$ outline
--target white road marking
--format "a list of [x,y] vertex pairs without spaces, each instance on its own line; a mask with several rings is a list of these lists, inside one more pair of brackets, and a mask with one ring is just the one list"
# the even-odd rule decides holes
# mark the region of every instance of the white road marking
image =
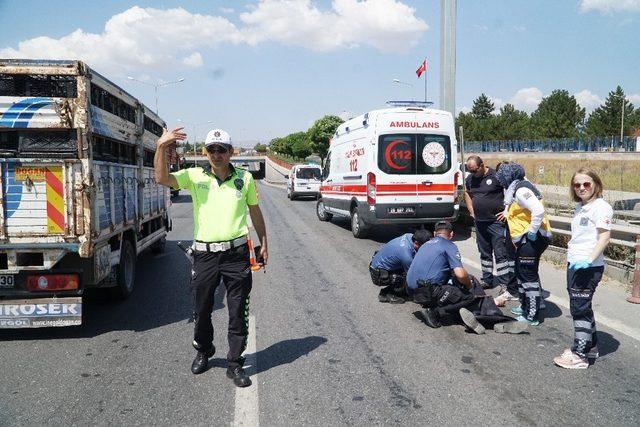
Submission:
[[236,388],[235,407],[233,426],[248,426],[255,427],[259,426],[258,382],[257,371],[256,340],[255,316],[249,315],[249,331],[245,356],[246,354],[245,370],[250,377],[252,382],[252,386],[241,388]]
[[[596,310],[594,310],[595,317],[597,322],[639,341],[640,341],[640,331],[635,328],[630,327],[622,322],[618,320],[610,318],[600,313]],[[567,309],[570,308],[568,299],[557,296],[551,295],[544,299]],[[480,271],[481,271],[481,265],[476,262],[464,259],[463,263],[471,266]]]

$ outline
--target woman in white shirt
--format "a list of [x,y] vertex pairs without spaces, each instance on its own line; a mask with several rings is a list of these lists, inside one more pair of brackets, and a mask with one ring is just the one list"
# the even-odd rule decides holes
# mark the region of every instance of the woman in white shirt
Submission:
[[524,168],[518,163],[507,163],[500,166],[496,173],[496,178],[505,189],[505,196],[504,203],[506,208],[504,213],[512,243],[515,249],[515,274],[518,282],[521,307],[512,308],[511,312],[519,316],[517,320],[536,327],[539,323],[539,313],[541,301],[541,287],[538,269],[541,255],[549,245],[551,234],[549,222],[545,210],[541,194],[535,186],[525,178]]
[[601,279],[604,269],[604,251],[609,242],[613,212],[612,208],[602,197],[603,188],[601,179],[591,170],[582,167],[572,177],[570,190],[573,199],[577,204],[571,226],[572,237],[568,244],[567,260],[568,264],[567,275],[567,285],[570,301],[570,311],[573,318],[574,332],[574,341],[571,349],[566,349],[563,354],[553,359],[556,365],[569,369],[586,369],[589,365],[589,359],[595,360],[598,356],[596,328],[592,305],[592,300],[595,290]]

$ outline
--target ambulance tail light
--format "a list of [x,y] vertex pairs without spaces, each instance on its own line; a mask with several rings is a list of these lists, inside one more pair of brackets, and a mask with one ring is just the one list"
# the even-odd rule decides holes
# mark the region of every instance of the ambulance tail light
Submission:
[[374,205],[376,201],[376,178],[374,173],[370,172],[367,175],[367,203],[370,205]]
[[461,187],[462,183],[460,180],[461,174],[461,172],[459,171],[457,171],[454,176],[454,184],[457,188]]
[[78,289],[79,282],[79,278],[77,274],[39,274],[35,275],[29,275],[27,278],[27,289],[34,292],[41,291],[50,291],[71,290]]

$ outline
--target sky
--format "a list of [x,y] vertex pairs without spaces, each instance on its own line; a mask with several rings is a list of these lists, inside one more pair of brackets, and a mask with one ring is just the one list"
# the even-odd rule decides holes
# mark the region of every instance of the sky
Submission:
[[[382,107],[391,99],[424,99],[424,79],[418,79],[415,71],[426,57],[428,99],[439,106],[440,22],[440,0],[306,0],[134,1],[0,0],[0,58],[80,59],[154,109],[154,85],[185,79],[159,88],[159,113],[169,127],[185,125],[191,138],[202,139],[209,129],[217,127],[227,130],[235,142],[245,146],[306,129],[327,113],[347,118]],[[588,112],[596,108],[617,85],[621,85],[630,101],[640,108],[640,0],[457,0],[456,111],[468,111],[479,94],[486,93],[498,108],[508,102],[527,112],[534,111],[541,99],[556,89],[567,89]]]

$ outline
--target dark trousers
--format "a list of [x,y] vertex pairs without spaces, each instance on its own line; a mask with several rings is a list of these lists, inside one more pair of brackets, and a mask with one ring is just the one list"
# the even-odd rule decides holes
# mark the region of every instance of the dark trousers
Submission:
[[[514,266],[515,262],[513,256],[510,256],[507,245],[512,243],[508,237],[507,228],[504,222],[496,221],[475,221],[476,233],[476,240],[481,259],[482,281],[490,286],[499,285],[506,287],[512,281],[514,274]],[[495,257],[496,279],[494,284],[493,268],[494,270],[494,255]]]
[[567,286],[570,302],[570,311],[573,319],[574,331],[574,340],[572,348],[573,352],[583,357],[587,357],[588,353],[597,346],[597,339],[594,315],[592,308],[592,300],[596,289],[603,275],[604,266],[575,270],[567,269]]
[[207,351],[212,348],[214,330],[211,317],[214,304],[214,293],[221,280],[226,287],[228,311],[229,315],[228,338],[229,350],[227,356],[230,366],[243,364],[243,360],[241,356],[246,347],[248,331],[249,301],[249,296],[252,286],[252,278],[249,261],[249,247],[245,244],[223,252],[194,252],[194,262],[190,287],[194,298],[194,347],[201,351]]
[[541,287],[539,273],[539,263],[541,255],[545,251],[549,244],[549,239],[538,234],[538,238],[534,241],[531,241],[524,236],[521,242],[517,245],[515,270],[519,288],[519,295],[521,307],[524,312],[523,316],[530,321],[538,320],[538,315],[540,307],[541,295]]
[[451,313],[457,314],[460,308],[468,307],[474,303],[475,297],[472,292],[455,285],[444,284],[439,286],[433,286],[433,298],[436,302],[438,314],[442,315],[453,314]]

